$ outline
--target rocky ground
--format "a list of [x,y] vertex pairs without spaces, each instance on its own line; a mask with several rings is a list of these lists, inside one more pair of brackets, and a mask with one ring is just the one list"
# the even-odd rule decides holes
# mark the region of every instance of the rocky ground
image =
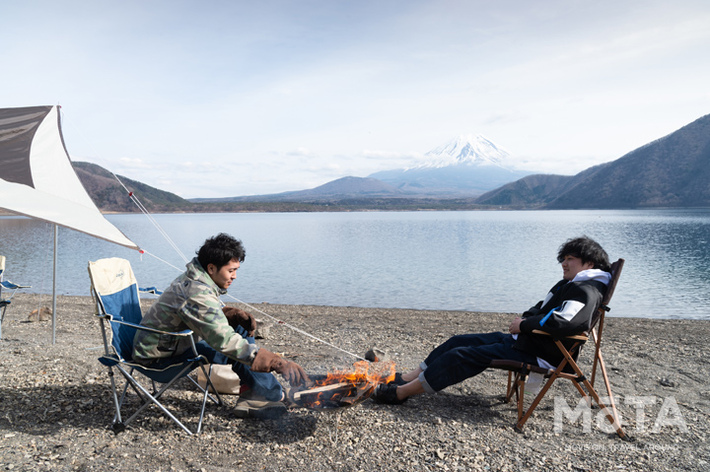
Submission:
[[[292,408],[283,419],[261,421],[236,419],[231,412],[237,397],[227,395],[225,407],[209,406],[201,435],[188,436],[153,410],[116,436],[109,427],[113,416],[106,369],[97,362],[101,340],[92,299],[80,297],[59,297],[55,344],[52,344],[52,321],[26,321],[30,311],[50,302],[35,295],[17,295],[3,323],[0,344],[0,470],[35,471],[96,471],[119,470],[173,471],[375,471],[494,470],[507,471],[710,470],[710,395],[707,339],[710,334],[709,321],[608,318],[604,336],[604,350],[612,386],[630,442],[607,433],[604,417],[592,410],[589,422],[583,415],[574,422],[562,413],[576,408],[578,395],[572,386],[558,381],[521,433],[514,431],[515,405],[502,403],[507,374],[491,370],[436,395],[414,397],[401,406],[378,405],[369,399],[354,407],[325,411]],[[387,352],[401,371],[414,367],[436,345],[456,333],[505,330],[512,315],[484,313],[302,306],[260,304],[248,309],[261,319],[271,315],[345,351],[338,350],[277,323],[260,343],[297,361],[313,374],[348,367],[369,349],[375,347]],[[192,423],[197,420],[197,398],[184,384],[168,401]],[[591,349],[587,346],[581,357],[582,365],[589,365]]]

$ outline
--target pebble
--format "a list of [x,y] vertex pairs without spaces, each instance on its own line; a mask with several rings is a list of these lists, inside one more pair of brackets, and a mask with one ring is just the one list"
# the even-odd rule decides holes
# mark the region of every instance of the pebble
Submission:
[[[239,420],[231,412],[237,397],[225,396],[225,408],[208,407],[203,434],[189,437],[155,412],[135,422],[117,436],[108,428],[113,414],[106,369],[96,361],[101,340],[90,297],[59,297],[57,343],[51,345],[51,324],[42,321],[27,323],[12,312],[25,313],[38,303],[33,295],[17,294],[3,324],[3,338],[0,343],[0,470],[77,471],[133,470],[188,471],[412,471],[524,470],[565,471],[618,470],[645,471],[707,471],[710,458],[706,440],[710,435],[710,392],[704,382],[710,375],[705,357],[710,322],[686,320],[653,320],[653,330],[644,329],[648,320],[616,318],[606,327],[603,348],[608,371],[627,432],[636,439],[628,443],[598,430],[595,416],[588,432],[579,421],[564,421],[562,431],[554,431],[554,396],[560,396],[570,405],[576,405],[577,391],[560,380],[519,434],[512,429],[516,419],[515,405],[501,402],[507,374],[492,370],[435,395],[420,395],[399,406],[380,405],[370,401],[336,411],[291,410],[281,420]],[[432,347],[465,329],[484,332],[502,329],[514,315],[483,313],[279,305],[263,304],[260,309],[343,349],[363,356],[369,347],[389,356],[401,371],[415,367]],[[311,374],[352,367],[353,357],[273,323],[268,339],[258,341],[272,351],[288,353]],[[685,433],[672,426],[650,432],[665,398],[672,394],[689,429]],[[170,403],[187,415],[188,423],[197,421],[199,397],[184,386],[171,395]],[[656,399],[643,412],[645,430],[637,430],[639,410],[625,399],[636,396]],[[584,347],[581,362],[588,366],[591,349]],[[680,352],[674,344],[682,337],[684,345]],[[644,332],[631,343],[628,335]],[[603,392],[603,385],[598,378],[596,386]]]

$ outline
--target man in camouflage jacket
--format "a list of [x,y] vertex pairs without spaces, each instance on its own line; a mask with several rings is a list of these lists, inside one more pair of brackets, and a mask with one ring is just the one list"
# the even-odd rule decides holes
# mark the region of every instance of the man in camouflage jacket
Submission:
[[[245,257],[245,251],[240,241],[223,233],[205,241],[196,258],[187,264],[185,272],[174,280],[144,316],[141,325],[170,333],[191,329],[199,339],[196,345],[198,353],[205,356],[212,364],[232,364],[232,368],[240,378],[242,389],[234,413],[241,417],[274,417],[285,413],[284,395],[280,384],[270,372],[274,371],[280,374],[293,385],[302,383],[307,377],[303,369],[294,362],[288,361],[255,344],[252,335],[256,325],[254,318],[244,311],[228,307],[223,310],[220,296],[226,293],[228,288],[236,277],[236,272]],[[189,338],[138,330],[134,339],[133,359],[149,367],[159,368],[194,356]]]

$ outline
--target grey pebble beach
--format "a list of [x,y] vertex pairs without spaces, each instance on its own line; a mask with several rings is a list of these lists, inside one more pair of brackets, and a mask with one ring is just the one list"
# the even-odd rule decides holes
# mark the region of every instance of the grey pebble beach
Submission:
[[[576,408],[580,396],[569,382],[557,382],[521,432],[515,432],[516,405],[503,403],[507,373],[493,369],[434,395],[420,395],[399,406],[380,405],[369,399],[353,407],[324,411],[293,408],[280,420],[241,420],[231,414],[237,396],[225,396],[225,406],[209,405],[202,434],[189,436],[152,410],[116,436],[110,428],[113,412],[106,369],[97,361],[102,344],[92,298],[59,296],[57,308],[56,343],[52,344],[52,321],[28,321],[28,314],[38,306],[38,295],[17,294],[3,323],[0,344],[0,470],[33,471],[97,471],[120,470],[172,471],[518,471],[710,471],[710,376],[709,357],[710,321],[608,317],[604,330],[603,351],[615,397],[629,441],[623,441],[607,430],[604,417],[593,410],[589,421],[583,415],[573,421],[559,412]],[[431,349],[454,334],[505,330],[515,314],[259,304],[245,308],[268,323],[278,318],[260,344],[301,364],[311,374],[346,368],[372,347],[385,351],[400,371],[414,368]],[[194,423],[199,412],[198,397],[186,385],[175,392],[169,402]],[[593,349],[586,345],[579,360],[584,369],[589,368]],[[289,329],[287,323],[333,346]],[[40,303],[44,307],[52,302],[46,294]],[[597,389],[603,392],[603,384],[597,379]]]

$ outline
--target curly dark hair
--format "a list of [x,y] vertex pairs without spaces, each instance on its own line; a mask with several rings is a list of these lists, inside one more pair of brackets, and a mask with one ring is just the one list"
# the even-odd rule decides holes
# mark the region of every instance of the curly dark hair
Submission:
[[559,247],[557,259],[560,263],[564,260],[565,256],[569,255],[580,258],[584,263],[592,262],[595,269],[599,269],[608,272],[610,271],[610,264],[608,256],[606,252],[597,242],[586,236],[569,239]]
[[219,269],[228,263],[233,260],[244,261],[246,253],[241,241],[225,233],[221,233],[206,240],[200,249],[196,252],[198,261],[205,270],[209,264],[213,264]]

